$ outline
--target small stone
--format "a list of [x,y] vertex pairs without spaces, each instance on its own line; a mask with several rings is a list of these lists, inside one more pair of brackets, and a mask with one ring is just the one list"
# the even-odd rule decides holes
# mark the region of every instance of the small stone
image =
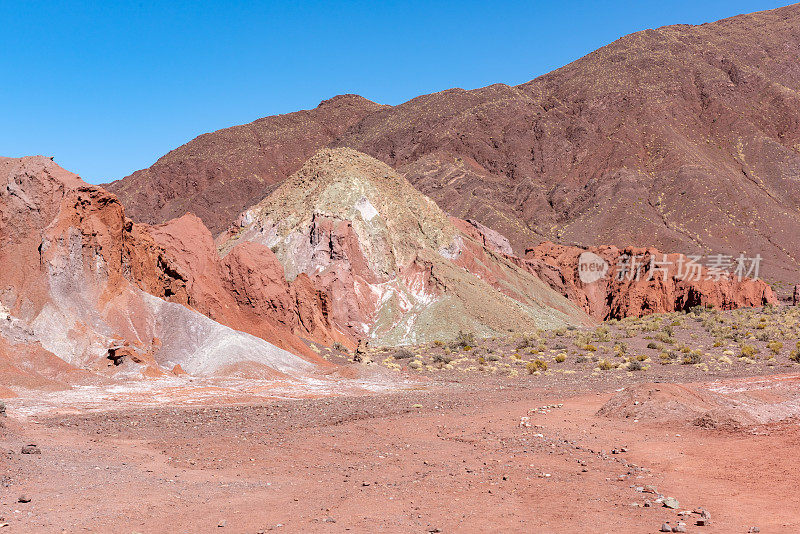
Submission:
[[703,509],[700,511],[701,518],[709,520],[711,519],[711,515],[707,510]]
[[652,504],[650,500],[645,500],[643,504],[644,507],[652,507]]
[[223,520],[219,522],[217,526],[219,527],[217,528],[222,528],[226,527],[227,521],[225,520]]
[[663,506],[671,509],[675,509],[679,508],[679,503],[677,499],[673,497],[666,497],[663,501]]
[[662,523],[660,530],[660,532],[671,532],[672,530],[669,524],[667,523]]
[[751,528],[747,532],[751,534],[760,533],[760,529],[761,528],[753,526],[755,527],[749,527]]
[[696,524],[699,526],[709,526],[711,522],[710,519],[702,518],[701,518],[697,520]]
[[18,498],[18,502],[21,503],[27,503],[31,502],[31,498],[27,495],[25,494],[21,494]]
[[685,523],[681,522],[680,521],[677,525],[672,528],[672,532],[679,533],[685,533],[687,532],[686,525]]
[[0,416],[5,416],[6,414],[6,406],[4,402],[2,401],[0,401]]
[[38,448],[36,444],[29,444],[22,447],[21,452],[23,454],[27,454],[40,455],[42,451]]

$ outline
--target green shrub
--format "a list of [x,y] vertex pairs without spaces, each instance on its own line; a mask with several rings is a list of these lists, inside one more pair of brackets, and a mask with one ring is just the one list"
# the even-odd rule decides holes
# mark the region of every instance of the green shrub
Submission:
[[598,367],[602,370],[604,371],[613,369],[617,366],[616,365],[606,359],[603,359],[598,362]]
[[697,364],[702,362],[702,357],[698,354],[694,353],[690,353],[684,357],[681,363],[684,365]]
[[633,360],[627,363],[627,370],[632,371],[640,371],[644,368],[643,367],[641,362],[637,360]]
[[456,337],[454,344],[457,347],[459,347],[465,350],[470,350],[475,344],[475,337],[474,333],[470,333],[459,331]]
[[768,349],[772,351],[776,355],[780,353],[780,352],[783,348],[783,342],[773,341],[767,344]]
[[447,364],[451,363],[453,361],[453,357],[451,355],[445,354],[438,354],[433,357],[433,361],[436,363],[440,363]]
[[546,371],[548,367],[547,364],[544,360],[538,359],[530,362],[525,366],[529,374],[533,374],[538,371]]
[[393,354],[393,358],[396,360],[407,359],[413,358],[414,354],[409,350],[404,348],[401,348]]
[[757,355],[759,351],[755,346],[747,344],[742,344],[740,348],[741,350],[741,357],[753,358]]

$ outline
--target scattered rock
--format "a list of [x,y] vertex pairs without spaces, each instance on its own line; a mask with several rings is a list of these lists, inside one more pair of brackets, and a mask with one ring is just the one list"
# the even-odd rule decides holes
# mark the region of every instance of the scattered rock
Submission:
[[679,533],[687,533],[686,524],[682,522],[679,522],[676,526],[672,527],[672,532]]
[[21,452],[23,454],[41,455],[41,451],[37,446],[36,444],[29,444],[22,447]]
[[125,345],[120,346],[113,346],[108,349],[107,354],[107,359],[111,360],[116,367],[124,363],[125,359],[128,358],[134,359],[135,353],[134,349],[132,347]]
[[665,497],[662,502],[664,507],[670,508],[671,509],[675,509],[679,508],[679,503],[677,499],[673,497]]
[[2,401],[0,401],[0,416],[6,416],[6,407],[4,402]]
[[367,343],[359,339],[357,346],[354,352],[353,359],[354,362],[363,363],[371,363],[371,359],[367,353]]
[[702,518],[701,518],[696,521],[697,526],[709,526],[711,522],[710,519]]
[[222,528],[226,527],[227,521],[225,520],[223,520],[219,522],[217,526],[218,528]]
[[671,532],[672,530],[669,524],[665,522],[666,523],[662,523],[660,530],[660,532]]
[[27,495],[25,494],[21,494],[18,498],[18,502],[21,503],[27,503],[31,502],[31,498]]
[[755,527],[750,527],[750,530],[749,528],[748,532],[750,534],[760,533],[760,529],[761,528],[753,526]]

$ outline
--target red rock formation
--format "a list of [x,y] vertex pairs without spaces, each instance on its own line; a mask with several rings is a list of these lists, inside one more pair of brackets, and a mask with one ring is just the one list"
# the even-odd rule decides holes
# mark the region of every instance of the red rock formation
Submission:
[[303,338],[329,345],[336,341],[351,347],[355,345],[355,341],[332,326],[330,320],[331,300],[327,290],[318,289],[306,274],[301,274],[290,283],[286,281],[283,267],[271,250],[266,246],[249,242],[245,242],[233,248],[223,261],[225,286],[227,290],[234,298],[240,308],[252,310],[257,317],[270,321],[275,321],[282,327]]
[[484,336],[590,322],[587,316],[533,275],[491,249],[509,249],[501,236],[478,224],[465,226],[470,235],[462,235],[451,219],[387,165],[351,149],[321,149],[295,174],[260,203],[244,212],[235,225],[217,239],[226,260],[244,242],[262,243],[274,249],[289,279],[295,280],[304,274],[330,295],[330,321],[355,339],[366,337],[380,344],[402,344],[453,339],[461,329]]
[[[517,260],[519,264],[536,273],[552,287],[581,307],[594,318],[600,320],[683,310],[696,306],[712,306],[719,309],[730,309],[777,304],[777,299],[769,285],[762,281],[745,278],[717,276],[702,265],[688,263],[689,259],[680,254],[664,254],[653,248],[633,248],[619,249],[613,246],[584,248],[563,246],[547,242],[527,250],[525,258]],[[594,281],[583,281],[580,274],[581,255],[587,252],[594,254],[608,265],[607,274]],[[638,258],[632,263],[625,258]]]
[[[43,354],[54,354],[70,365],[101,371],[110,364],[108,349],[119,347],[122,353],[137,357],[115,359],[121,371],[129,372],[128,361],[141,365],[143,376],[161,375],[160,364],[210,373],[225,365],[241,368],[250,356],[263,367],[273,362],[282,370],[307,369],[308,363],[298,363],[276,346],[317,363],[324,363],[297,335],[323,342],[345,338],[334,331],[327,318],[326,300],[305,278],[288,285],[271,251],[257,244],[235,253],[224,263],[217,253],[210,233],[196,216],[188,215],[156,227],[131,223],[116,197],[101,188],[90,186],[45,158],[0,159],[0,228],[0,264],[7,266],[0,273],[0,311],[12,327],[0,323],[0,341],[19,347],[26,343]],[[246,269],[254,268],[262,284],[248,289],[249,299],[238,298],[255,275]],[[247,337],[244,332],[270,343],[263,343]],[[155,297],[174,304],[162,306]],[[270,306],[279,300],[284,306]]]

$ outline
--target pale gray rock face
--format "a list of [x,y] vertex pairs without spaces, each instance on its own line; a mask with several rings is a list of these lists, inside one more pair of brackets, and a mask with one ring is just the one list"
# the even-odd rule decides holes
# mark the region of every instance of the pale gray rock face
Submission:
[[231,329],[181,305],[167,302],[145,293],[141,293],[147,309],[152,313],[152,334],[162,340],[162,346],[155,356],[157,363],[167,369],[179,364],[188,374],[199,376],[212,376],[233,365],[245,363],[259,364],[290,376],[299,376],[313,373],[314,365],[257,337]]

